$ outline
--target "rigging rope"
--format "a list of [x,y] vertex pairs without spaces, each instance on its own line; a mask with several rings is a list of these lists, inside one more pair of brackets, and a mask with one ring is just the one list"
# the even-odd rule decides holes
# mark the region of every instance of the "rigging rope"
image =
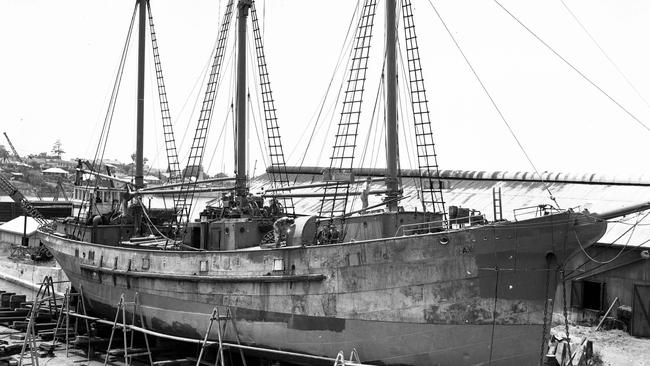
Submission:
[[[104,157],[115,108],[116,101],[119,94],[120,87],[133,30],[138,9],[138,1],[136,1],[134,7],[130,24],[125,41],[112,91],[109,101],[109,105],[105,116],[104,121],[91,167],[98,172]],[[73,235],[85,235],[87,227],[78,226],[73,231]],[[89,214],[92,214],[92,208],[94,203],[92,194],[87,195],[88,200]],[[86,192],[90,186],[91,180],[89,179],[86,183],[84,192]],[[77,223],[83,210],[80,208],[77,213]],[[94,184],[96,187],[100,178],[95,175]],[[87,196],[82,197],[82,207]]]
[[[593,255],[581,264],[575,268],[571,270],[569,274],[571,280],[572,280],[580,276],[583,276],[594,271],[602,266],[602,265],[607,264],[613,261],[613,259],[620,258],[627,246],[630,250],[639,248],[648,242],[650,242],[650,239],[642,242],[637,245],[632,247],[628,247],[629,242],[631,239],[631,234],[626,243],[620,252],[616,254],[614,258],[596,266],[595,267],[585,271],[579,272],[578,271],[589,263],[598,256],[605,253],[608,248],[614,245],[614,243],[620,239],[628,233],[634,227],[630,227],[620,235],[613,241],[603,249],[600,253]],[[648,214],[642,218],[636,222],[640,222],[648,216]],[[641,216],[640,212],[638,216]],[[596,263],[599,261],[595,261]]]
[[[405,130],[409,130],[403,134],[405,139],[409,136],[414,140],[406,141],[405,145],[407,153],[407,158],[409,166],[409,169],[415,169],[411,157],[418,159],[417,152],[419,150],[417,138],[415,129],[411,129],[412,125],[408,123],[403,124]],[[424,194],[423,190],[422,179],[415,179],[414,177],[413,182],[416,192],[416,197],[421,203],[423,212],[426,212],[426,205],[424,199]],[[397,36],[397,47],[399,51],[397,53],[400,67],[402,71],[402,75],[409,75],[404,65],[403,51],[402,44]],[[412,107],[413,99],[412,89],[410,81],[397,85],[401,86],[405,89],[403,93],[408,96],[408,100]],[[400,113],[403,114],[410,109],[402,105],[407,102],[406,98],[400,98],[400,91],[398,88],[398,94]],[[411,153],[410,148],[411,144],[415,146],[415,151]],[[399,7],[400,12],[402,12],[404,5]],[[398,14],[397,19],[399,20],[403,18]],[[420,172],[420,176],[422,173],[418,164],[418,169]],[[400,120],[407,121],[405,117]],[[414,112],[412,108],[410,112]]]
[[329,216],[331,221],[333,217],[342,215],[346,213],[348,203],[350,183],[347,178],[341,179],[334,176],[340,172],[351,174],[353,166],[358,135],[358,128],[362,111],[362,101],[364,96],[370,48],[373,33],[375,12],[377,0],[365,0],[362,9],[355,32],[354,46],[349,55],[349,68],[347,73],[346,89],[342,96],[342,104],[329,166],[329,170],[333,176],[329,179],[337,183],[325,187],[318,216]]
[[[102,130],[100,134],[100,140],[98,144],[96,152],[93,159],[93,168],[99,170],[99,166],[96,166],[98,157],[100,158],[100,164],[104,157],[108,136],[112,122],[117,96],[118,96],[126,60],[128,54],[128,50],[135,22],[135,19],[138,7],[138,3],[136,0],[131,20],[120,61],[116,77],[110,99]],[[99,152],[101,149],[101,155]]]
[[539,172],[537,168],[514,132],[509,123],[491,95],[488,90],[457,41],[450,29],[434,5],[431,0],[428,0],[429,3],[444,27],[446,31],[461,54],[468,66],[500,117],[515,140],[531,166],[539,177],[546,190],[549,194],[549,198],[553,201],[558,209],[560,208],[559,204],[551,191],[549,186],[544,179],[544,178]]
[[[258,146],[262,152],[266,151],[266,141],[264,136],[260,137],[260,130],[263,130],[261,126],[261,120],[259,124],[257,118],[255,118],[255,113],[253,113],[254,108],[253,107],[250,96],[250,90],[248,93],[248,100],[249,114],[253,121],[253,125],[255,129],[258,145]],[[267,167],[266,157],[264,153],[261,154],[263,164]],[[259,108],[259,102],[258,105]]]
[[[152,44],[153,62],[155,71],[161,118],[163,129],[163,137],[165,142],[165,146],[167,161],[167,169],[169,172],[169,181],[176,184],[181,178],[181,171],[178,156],[175,137],[167,95],[163,74],[161,60],[157,38],[155,30],[151,8],[149,1],[146,1],[146,8],[149,14],[150,39]],[[158,149],[158,144],[156,144],[156,149]]]
[[[358,165],[358,166],[363,168],[366,157],[367,151],[375,152],[374,147],[374,141],[373,144],[373,149],[370,151],[369,147],[370,138],[372,135],[371,131],[377,130],[372,128],[376,119],[379,101],[381,100],[383,88],[383,70],[382,72],[382,78],[380,78],[377,88],[377,91],[368,128],[368,132],[366,135],[366,139],[362,148],[362,153]],[[376,153],[371,154],[371,158],[380,155]]]
[[[198,179],[201,172],[206,144],[210,128],[215,100],[219,91],[222,78],[221,69],[230,28],[234,0],[229,0],[220,25],[219,33],[219,37],[212,64],[194,137],[187,162],[185,171],[183,173],[182,181],[190,180],[191,178]],[[194,197],[194,190],[187,185],[183,185],[174,203],[176,214],[177,225],[180,227],[186,225],[190,218],[193,209]]]
[[568,6],[564,0],[559,0],[576,22],[583,30],[615,69],[619,74],[626,82],[643,102],[650,108],[650,103],[644,98],[640,92],[612,59],[600,45],[575,14]]
[[[219,146],[225,146],[225,142],[221,144],[221,140],[228,125],[228,120],[232,111],[233,110],[229,108],[225,118],[223,122],[222,127],[217,139],[214,144],[215,145],[215,149],[213,149],[213,152],[208,163],[208,167],[207,167],[206,171],[210,171],[211,169],[212,164],[214,160],[214,156],[216,155],[218,145]],[[221,171],[223,173],[225,169],[222,168]],[[222,161],[225,159],[221,159]]]
[[586,81],[599,91],[641,126],[645,129],[650,132],[650,128],[609,94],[567,60],[556,51],[547,43],[521,21],[512,13],[508,10],[497,0],[493,0],[496,4],[543,45],[567,65],[582,77]]
[[492,365],[494,345],[494,341],[496,326],[497,309],[498,297],[499,273],[499,269],[498,265],[494,268],[496,275],[495,281],[494,296],[494,300],[492,316],[492,325],[491,330],[490,345],[489,349],[490,349],[488,365]]
[[619,257],[627,247],[633,235],[635,230],[638,223],[643,220],[650,215],[650,212],[647,212],[641,219],[639,213],[638,217],[637,224],[635,224],[629,228],[614,241],[615,242],[629,232],[631,232],[625,244],[617,254],[612,258],[606,261],[599,261],[594,258],[587,253],[578,236],[574,228],[573,232],[581,250],[586,257],[591,261],[595,263],[602,264],[606,264],[610,263],[619,258]]
[[[322,115],[323,111],[335,77],[344,59],[344,56],[352,45],[353,26],[362,1],[357,1],[357,4],[350,20],[344,41],[339,52],[339,55],[326,90],[321,100],[314,123],[314,127],[312,130],[302,157],[298,166],[302,167],[314,137]],[[341,83],[334,106],[338,104],[339,97],[343,86]],[[323,149],[326,145],[322,143],[319,156],[322,156]],[[297,173],[293,184],[295,184],[298,177]],[[289,156],[293,155],[295,149],[290,152]],[[328,124],[328,131],[331,124]],[[327,132],[325,136],[330,135]]]

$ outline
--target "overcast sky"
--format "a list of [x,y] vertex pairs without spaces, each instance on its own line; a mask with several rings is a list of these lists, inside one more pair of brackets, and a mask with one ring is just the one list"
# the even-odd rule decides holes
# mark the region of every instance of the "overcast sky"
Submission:
[[[492,0],[432,0],[540,171],[585,172],[636,176],[650,173],[647,155],[650,132],[534,39]],[[64,0],[60,1],[0,0],[0,129],[7,132],[21,155],[51,150],[53,142],[61,139],[66,158],[93,157],[135,1]],[[650,122],[650,84],[650,3],[646,0],[563,0],[615,64],[607,59],[559,0],[500,0],[504,6],[648,127]],[[310,133],[314,115],[330,81],[356,2],[352,0],[257,0],[258,13],[262,22],[270,76],[289,165],[298,164]],[[441,169],[528,170],[532,169],[438,20],[428,0],[413,0],[437,150]],[[171,110],[181,157],[187,156],[203,93],[196,85],[209,60],[225,1],[211,0],[151,0]],[[128,161],[135,150],[135,48],[131,50],[105,157]],[[232,171],[232,116],[227,115],[231,94],[232,47],[228,48],[220,101],[215,112],[205,162],[211,172]],[[156,166],[164,166],[163,142],[153,73],[147,73],[145,156]],[[372,106],[378,89],[383,47],[383,1],[379,3],[375,31],[374,52],[364,99]],[[318,129],[305,164],[329,164],[334,129]],[[250,133],[251,164],[260,173],[263,162],[254,131]],[[324,109],[331,111],[325,122],[336,122],[340,106],[331,102]],[[363,114],[360,134],[366,134],[370,113]],[[406,138],[402,135],[402,167],[408,167],[404,150]],[[151,71],[151,50],[147,50],[147,65]],[[383,152],[372,150],[368,155],[382,156]],[[251,94],[256,90],[253,80],[249,81]],[[411,129],[401,128],[403,135]]]

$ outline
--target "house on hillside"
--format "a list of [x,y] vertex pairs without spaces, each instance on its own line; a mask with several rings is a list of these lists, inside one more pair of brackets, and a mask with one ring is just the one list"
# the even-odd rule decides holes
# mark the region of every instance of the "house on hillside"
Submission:
[[49,168],[42,171],[43,176],[48,177],[59,179],[60,178],[62,179],[67,177],[69,174],[66,170],[56,167],[51,167],[53,168]]

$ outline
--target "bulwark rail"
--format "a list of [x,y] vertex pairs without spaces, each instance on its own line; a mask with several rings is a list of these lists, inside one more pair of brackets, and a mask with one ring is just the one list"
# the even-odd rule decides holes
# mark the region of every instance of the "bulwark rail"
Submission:
[[470,226],[475,225],[483,224],[487,223],[484,215],[479,214],[477,215],[473,215],[441,220],[410,224],[406,224],[399,226],[395,233],[394,237],[420,234],[433,233],[447,231],[455,228],[454,224],[461,228],[461,224],[466,224]]

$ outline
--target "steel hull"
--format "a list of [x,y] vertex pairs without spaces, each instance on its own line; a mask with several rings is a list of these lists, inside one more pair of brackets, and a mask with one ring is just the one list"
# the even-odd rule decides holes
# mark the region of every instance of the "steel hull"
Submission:
[[[82,290],[93,312],[113,318],[116,306],[122,293],[130,300],[138,293],[147,328],[174,335],[196,338],[204,336],[214,306],[230,307],[243,343],[328,357],[356,348],[363,362],[392,365],[535,365],[539,363],[544,324],[550,322],[552,305],[547,299],[554,296],[557,277],[557,268],[578,245],[590,245],[603,235],[607,223],[581,214],[563,213],[520,222],[476,227],[456,231],[320,246],[257,250],[206,252],[177,252],[108,246],[74,241],[42,232],[42,240],[55,256],[75,287]],[[233,340],[230,329],[226,339]]]

